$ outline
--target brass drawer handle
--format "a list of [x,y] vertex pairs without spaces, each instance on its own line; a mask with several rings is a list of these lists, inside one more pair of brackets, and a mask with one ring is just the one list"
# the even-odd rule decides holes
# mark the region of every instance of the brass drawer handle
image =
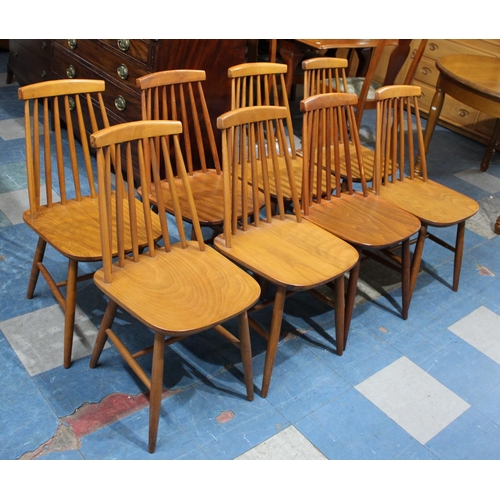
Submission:
[[128,39],[119,39],[117,42],[118,48],[122,51],[126,52],[130,47],[130,40]]
[[75,77],[76,75],[76,71],[73,65],[70,64],[67,69],[66,72],[67,75],[70,79]]
[[127,79],[129,73],[126,65],[122,63],[122,65],[121,63],[117,69],[117,72],[120,78],[125,80],[126,79]]
[[42,49],[46,49],[47,46],[46,42],[42,42],[41,45],[41,47]]
[[124,111],[126,107],[126,101],[124,97],[120,95],[115,98],[115,107],[116,107],[118,111]]
[[469,112],[466,110],[462,108],[458,110],[458,115],[463,118],[469,116]]
[[71,96],[70,95],[68,100],[69,102],[69,107],[70,111],[73,111],[75,108],[75,101],[73,97]]
[[431,69],[427,67],[423,67],[421,70],[421,72],[422,74],[427,76],[428,75],[432,73]]
[[439,49],[439,46],[438,45],[434,43],[430,43],[428,47],[430,51],[435,51]]
[[70,49],[73,50],[77,47],[77,43],[76,39],[68,39],[67,42]]
[[45,78],[47,76],[47,72],[44,70],[42,70],[41,75],[42,78]]

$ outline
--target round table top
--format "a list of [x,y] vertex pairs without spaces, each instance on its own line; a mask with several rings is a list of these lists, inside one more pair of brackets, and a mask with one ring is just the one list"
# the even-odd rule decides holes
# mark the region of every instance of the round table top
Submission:
[[440,72],[450,79],[460,83],[467,87],[494,98],[495,100],[500,98],[500,58],[485,56],[458,54],[441,57],[437,62],[437,66]]

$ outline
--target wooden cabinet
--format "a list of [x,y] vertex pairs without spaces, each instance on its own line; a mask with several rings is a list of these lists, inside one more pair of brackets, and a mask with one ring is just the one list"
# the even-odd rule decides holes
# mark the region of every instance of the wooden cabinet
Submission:
[[[427,116],[435,90],[435,86],[440,73],[436,66],[436,61],[441,57],[452,54],[470,54],[500,57],[500,40],[488,39],[430,39],[417,69],[413,84],[421,86],[422,94],[419,103],[423,116]],[[446,95],[440,119],[438,124],[486,144],[492,135],[495,119],[487,114],[478,111]],[[409,60],[396,79],[396,83],[400,83],[404,77]],[[412,53],[414,52],[420,40],[412,40]],[[375,80],[379,81],[377,73]]]
[[21,85],[37,82],[46,79],[77,78],[102,79],[107,83],[103,97],[111,125],[141,119],[140,93],[136,86],[136,78],[145,74],[168,69],[202,69],[206,71],[207,80],[204,84],[204,90],[215,131],[217,143],[220,143],[220,135],[215,126],[217,117],[230,109],[230,82],[227,76],[228,67],[245,62],[246,44],[245,39],[161,40],[129,39],[56,39],[54,40],[10,40],[9,68]]
[[51,79],[51,40],[33,40],[9,40],[9,50],[8,73],[7,83],[11,83],[14,74],[20,85],[24,85],[35,82],[47,80]]

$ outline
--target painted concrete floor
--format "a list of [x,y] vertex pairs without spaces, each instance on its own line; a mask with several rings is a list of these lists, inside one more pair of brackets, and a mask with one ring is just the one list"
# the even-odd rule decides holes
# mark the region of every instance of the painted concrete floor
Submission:
[[[91,281],[80,285],[72,368],[62,368],[62,312],[42,279],[32,300],[24,298],[36,237],[21,220],[27,204],[24,152],[23,107],[17,99],[17,84],[5,85],[5,53],[0,53],[0,362],[0,460],[234,460],[402,461],[499,460],[500,448],[500,239],[492,231],[500,209],[500,162],[498,154],[485,174],[478,167],[485,147],[438,126],[428,156],[430,177],[479,200],[481,211],[467,223],[465,251],[459,292],[451,292],[452,254],[431,242],[426,243],[423,263],[407,322],[399,315],[400,291],[397,277],[373,264],[364,266],[347,349],[341,358],[334,352],[332,311],[306,293],[293,296],[286,304],[284,325],[269,396],[264,400],[257,392],[254,402],[245,400],[238,355],[211,331],[171,347],[166,357],[165,389],[156,454],[147,453],[148,411],[141,382],[127,369],[114,347],[106,348],[96,369],[89,369],[89,356],[106,301]],[[131,344],[152,335],[125,313],[119,313],[117,329]],[[263,342],[256,335],[253,340],[255,386],[260,388],[265,351]],[[53,251],[46,256],[56,273],[65,274],[66,262]],[[454,230],[442,229],[439,235],[453,243]],[[369,114],[363,134],[370,135]]]

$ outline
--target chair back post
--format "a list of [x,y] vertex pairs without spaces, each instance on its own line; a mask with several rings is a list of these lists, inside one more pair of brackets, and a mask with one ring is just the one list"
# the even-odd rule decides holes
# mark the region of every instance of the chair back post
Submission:
[[[377,104],[374,188],[375,194],[380,194],[380,185],[399,181],[403,182],[406,177],[412,179],[416,176],[415,167],[417,155],[421,155],[421,175],[427,181],[427,171],[424,150],[423,133],[418,106],[418,97],[421,93],[420,87],[407,85],[392,85],[378,89],[375,94],[375,99]],[[415,114],[416,124],[413,128],[412,109]],[[408,172],[404,171],[408,167]]]
[[[80,141],[87,182],[88,196],[93,198],[97,197],[91,156],[87,136],[89,132],[109,125],[101,93],[105,90],[105,82],[100,80],[58,80],[36,83],[19,88],[18,97],[25,102],[24,106],[26,139],[26,159],[30,212],[30,218],[35,219],[40,208],[41,198],[41,178],[45,178],[46,206],[51,207],[53,203],[52,190],[60,191],[61,204],[66,205],[69,199],[81,200],[86,195],[83,190],[76,144],[77,137]],[[94,107],[94,101],[98,101],[102,123],[98,123]],[[55,138],[55,159],[53,159],[51,136]],[[62,119],[65,123],[65,133],[61,124]],[[42,132],[44,136],[43,141],[39,140]],[[86,105],[84,110],[82,98]]]

